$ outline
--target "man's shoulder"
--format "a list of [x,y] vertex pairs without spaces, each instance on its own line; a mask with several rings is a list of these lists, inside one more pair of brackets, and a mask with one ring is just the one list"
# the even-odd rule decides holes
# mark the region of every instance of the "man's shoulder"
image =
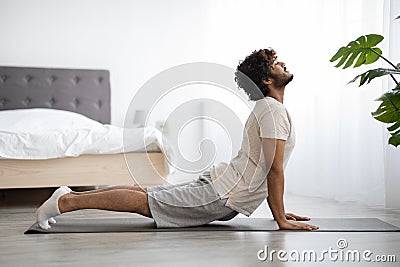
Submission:
[[272,98],[268,97],[265,98],[257,101],[255,106],[253,110],[253,112],[257,114],[258,115],[262,115],[268,113],[272,113],[281,112],[286,113],[286,109],[284,105],[278,101]]

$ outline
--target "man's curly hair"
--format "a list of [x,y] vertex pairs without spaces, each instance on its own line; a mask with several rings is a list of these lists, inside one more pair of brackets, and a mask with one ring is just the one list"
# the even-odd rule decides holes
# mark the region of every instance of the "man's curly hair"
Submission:
[[249,99],[255,101],[263,98],[268,95],[270,91],[267,85],[261,81],[266,80],[271,76],[270,67],[276,58],[276,53],[273,49],[269,48],[270,49],[262,49],[253,52],[253,53],[246,57],[244,61],[241,61],[237,67],[235,74],[235,80],[239,88],[243,89],[249,97]]

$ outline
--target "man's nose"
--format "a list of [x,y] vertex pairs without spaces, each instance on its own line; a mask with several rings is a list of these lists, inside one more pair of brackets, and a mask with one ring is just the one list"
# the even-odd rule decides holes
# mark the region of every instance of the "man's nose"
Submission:
[[282,66],[280,67],[285,67],[285,63],[284,62],[279,62],[278,64]]

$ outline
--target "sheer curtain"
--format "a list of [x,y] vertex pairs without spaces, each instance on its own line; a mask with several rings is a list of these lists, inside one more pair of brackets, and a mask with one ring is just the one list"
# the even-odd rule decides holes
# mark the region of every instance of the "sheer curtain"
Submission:
[[384,149],[386,142],[383,133],[383,126],[369,115],[378,105],[373,100],[382,93],[382,83],[372,82],[369,86],[358,88],[356,84],[347,85],[347,82],[367,68],[338,70],[328,61],[338,48],[362,35],[371,33],[384,34],[384,3],[379,0],[302,0],[284,1],[280,0],[224,1],[210,1],[207,17],[208,28],[206,44],[208,61],[224,64],[235,68],[238,62],[253,50],[272,46],[278,53],[278,58],[286,63],[288,68],[294,75],[294,81],[286,87],[285,104],[291,114],[295,125],[297,136],[296,147],[286,169],[286,191],[302,195],[323,197],[343,201],[354,201],[370,205],[384,205]]
[[[392,208],[400,208],[400,194],[397,192],[400,187],[400,169],[399,165],[400,153],[400,149],[392,146],[386,146],[384,158],[385,158],[385,207]],[[400,2],[396,0],[385,0],[385,8],[388,15],[385,21],[386,25],[385,29],[386,29],[385,35],[391,38],[385,44],[384,50],[390,53],[386,53],[392,62],[400,62],[400,53],[399,49],[400,43],[400,20],[393,20],[400,15]],[[388,78],[383,81],[383,87],[385,91],[395,87],[393,80]],[[389,138],[389,134],[385,130],[385,138]]]

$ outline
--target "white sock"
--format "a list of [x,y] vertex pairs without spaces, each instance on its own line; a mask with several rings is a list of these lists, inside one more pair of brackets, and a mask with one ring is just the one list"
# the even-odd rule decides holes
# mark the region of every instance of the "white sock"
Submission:
[[[51,217],[51,219],[50,217],[48,221],[49,223],[50,224],[55,224],[56,222],[55,218]],[[61,186],[61,188],[63,188],[68,191],[68,193],[72,192],[72,190],[67,186]]]
[[36,213],[36,220],[41,229],[48,229],[52,227],[49,225],[49,221],[51,223],[55,223],[55,221],[53,217],[57,216],[61,214],[58,207],[58,201],[61,196],[66,194],[70,192],[69,190],[64,187],[60,187],[53,193],[51,197],[42,204],[39,208]]
[[73,191],[67,186],[61,186],[61,188],[64,188],[67,192],[68,190],[68,193]]

